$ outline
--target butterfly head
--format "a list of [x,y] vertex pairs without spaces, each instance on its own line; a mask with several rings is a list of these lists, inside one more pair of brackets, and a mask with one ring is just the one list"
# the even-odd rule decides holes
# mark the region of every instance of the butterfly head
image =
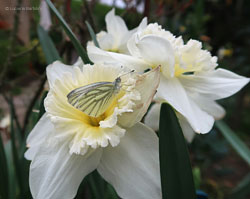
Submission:
[[118,76],[115,80],[114,85],[114,89],[117,94],[120,90],[121,86],[121,78],[119,77]]
[[132,74],[136,71],[135,70],[131,70],[131,71],[125,73],[117,77],[114,83],[115,83],[115,89],[117,92],[115,93],[117,93],[121,90],[119,89],[124,89],[122,90],[127,91],[127,88],[133,85],[134,84],[130,82],[131,78],[130,80],[130,76],[127,76]]

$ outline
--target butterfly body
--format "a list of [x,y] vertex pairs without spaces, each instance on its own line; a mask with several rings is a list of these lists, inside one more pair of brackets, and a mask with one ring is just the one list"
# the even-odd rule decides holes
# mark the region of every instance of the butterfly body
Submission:
[[98,82],[77,88],[73,90],[67,95],[68,101],[74,107],[88,115],[93,117],[97,117],[104,113],[107,109],[112,103],[115,97],[119,92],[121,87],[121,78],[119,77],[112,82]]

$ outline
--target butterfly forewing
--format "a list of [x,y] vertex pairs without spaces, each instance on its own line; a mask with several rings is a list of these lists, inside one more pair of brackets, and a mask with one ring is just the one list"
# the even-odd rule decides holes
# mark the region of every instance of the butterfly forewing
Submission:
[[113,100],[118,88],[116,86],[116,81],[113,82],[99,82],[91,84],[78,88],[77,88],[72,91],[67,95],[69,103],[76,108],[81,111],[88,115],[93,117],[97,117],[104,113],[108,107],[109,107]]

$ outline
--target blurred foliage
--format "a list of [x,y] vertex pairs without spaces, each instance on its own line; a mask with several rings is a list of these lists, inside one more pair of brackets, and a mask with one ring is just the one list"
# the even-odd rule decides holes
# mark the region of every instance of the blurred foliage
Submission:
[[[116,14],[122,16],[131,30],[138,25],[145,14],[150,22],[159,22],[163,27],[177,35],[181,35],[185,41],[191,38],[201,40],[205,48],[211,51],[213,55],[219,56],[219,66],[248,77],[250,76],[250,24],[250,1],[214,0],[153,0],[145,1],[149,8],[149,12],[137,13],[135,8],[116,9]],[[225,198],[240,199],[249,198],[249,166],[234,152],[229,144],[217,129],[213,129],[208,135],[197,135],[190,147],[194,180],[196,188],[205,191],[211,199],[220,199]],[[1,129],[1,138],[5,136],[7,139],[0,139],[0,145],[1,171],[6,170],[6,162],[8,171],[7,173],[9,181],[3,181],[8,178],[0,175],[0,198],[15,198],[31,198],[28,185],[28,174],[29,162],[22,157],[26,149],[25,139],[44,110],[43,103],[45,94],[42,90],[38,95],[38,100],[31,106],[31,110],[40,110],[40,113],[31,111],[25,132],[21,131],[14,116],[15,107],[9,101],[9,111],[12,115],[11,128]],[[11,98],[22,93],[22,88],[35,79],[43,77],[46,67],[46,58],[37,31],[37,26],[39,22],[39,13],[36,9],[31,14],[30,43],[26,46],[17,39],[13,54],[13,58],[5,76],[5,83],[0,91]],[[88,6],[92,14],[93,22],[89,17],[83,0],[54,0],[53,2],[84,47],[90,37],[85,23],[86,19],[97,33],[105,28],[105,15],[112,7],[100,4],[96,1],[88,1]],[[247,146],[250,146],[250,137],[249,133],[250,125],[250,96],[249,92],[250,87],[248,84],[240,93],[219,102],[228,111],[225,120]],[[76,198],[119,198],[112,187],[101,178],[97,172],[93,172],[82,182]],[[58,19],[52,14],[53,24],[48,34],[64,62],[70,64],[78,58],[72,44],[60,25]],[[10,42],[9,37],[11,30],[2,28],[0,32],[0,62],[5,63]],[[29,75],[33,77],[27,83],[23,82],[22,78]],[[40,1],[30,1],[33,6],[38,6]],[[4,110],[0,109],[0,119],[5,116]],[[4,65],[0,64],[0,73]],[[69,6],[64,2],[70,2]],[[7,187],[6,191],[1,187]]]

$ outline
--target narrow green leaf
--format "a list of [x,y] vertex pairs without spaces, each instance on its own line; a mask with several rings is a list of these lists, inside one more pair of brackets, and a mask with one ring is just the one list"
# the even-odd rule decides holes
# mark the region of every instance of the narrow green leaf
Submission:
[[23,140],[23,138],[21,134],[21,129],[17,120],[19,119],[16,117],[16,114],[14,110],[15,108],[15,104],[14,106],[13,100],[11,97],[8,101],[9,105],[13,111],[13,118],[15,122],[17,129],[16,127],[17,131],[17,135],[16,133],[18,143],[21,143]]
[[93,171],[88,177],[88,181],[90,186],[90,190],[93,198],[103,198],[103,197],[105,193],[105,185],[107,184],[98,173],[97,170]]
[[10,139],[5,145],[4,147],[5,149],[7,161],[8,169],[9,186],[9,197],[10,199],[15,198],[16,198],[16,177],[14,165],[12,149],[12,145]]
[[109,184],[107,184],[107,189],[106,187],[107,190],[104,198],[107,199],[111,199],[109,198],[115,199],[119,199],[119,197],[113,187]]
[[86,64],[91,62],[88,57],[86,52],[80,43],[75,35],[70,28],[61,15],[50,0],[46,0],[46,1],[48,5],[56,16],[64,29],[64,30],[71,40],[75,48],[78,53],[78,54],[82,59],[82,61]]
[[9,183],[8,172],[7,161],[4,146],[1,134],[0,135],[0,169],[1,173],[0,178],[0,198],[8,198],[9,196],[9,192],[8,194],[9,189],[8,187]]
[[163,199],[196,199],[195,189],[192,172],[187,146],[182,131],[175,114],[175,113],[169,104],[163,103],[161,108],[160,117],[159,142],[160,169],[161,174],[162,196]]
[[38,121],[40,119],[45,112],[44,101],[48,93],[47,90],[43,95],[41,99],[39,110]]
[[45,55],[46,60],[47,64],[50,64],[57,60],[59,60],[61,59],[58,52],[51,39],[47,32],[40,26],[38,26],[37,30],[39,39],[44,53]]
[[215,125],[221,132],[226,139],[239,155],[250,165],[250,150],[246,145],[228,126],[225,122],[221,121],[216,121]]
[[87,22],[89,21],[85,21],[86,24],[91,37],[96,47],[100,48],[99,44],[96,38],[96,35],[93,29],[89,23]]
[[16,144],[16,138],[14,124],[13,108],[15,107],[11,106],[11,126],[10,132],[11,138],[11,143],[14,163],[15,171],[17,178],[18,183],[19,185],[21,197],[25,196],[24,195],[24,187],[23,183],[22,172],[19,158],[18,154],[18,150]]
[[101,195],[100,194],[94,178],[92,174],[90,177],[89,175],[89,180],[90,190],[93,198],[101,198]]

